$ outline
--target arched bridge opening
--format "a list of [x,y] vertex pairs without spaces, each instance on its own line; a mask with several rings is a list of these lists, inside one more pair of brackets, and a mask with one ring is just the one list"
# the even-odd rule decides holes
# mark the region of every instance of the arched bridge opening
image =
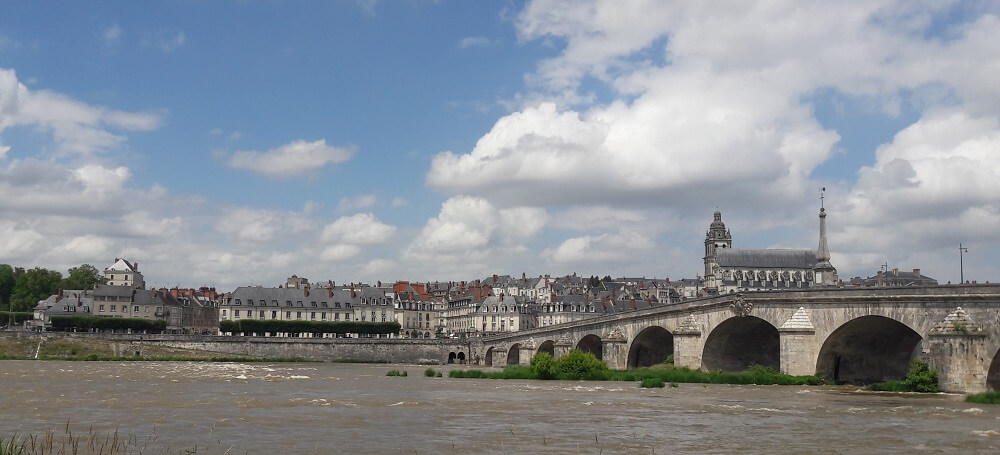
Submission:
[[717,326],[706,339],[702,362],[703,369],[714,371],[736,372],[745,370],[752,365],[760,365],[780,370],[780,342],[779,333],[773,325],[762,319],[751,316],[729,318]]
[[641,331],[634,339],[629,349],[627,368],[634,368],[647,367],[662,363],[674,352],[673,341],[673,335],[668,331],[662,327],[656,326],[652,326]]
[[485,357],[484,361],[486,366],[493,366],[493,361],[494,347],[489,347],[485,353]]
[[546,340],[540,344],[536,353],[547,353],[551,356],[555,356],[554,342],[550,340]]
[[987,377],[987,390],[1000,391],[1000,349],[993,358]]
[[507,357],[507,365],[518,365],[520,362],[520,353],[521,343],[516,343],[511,346],[508,352]]
[[907,326],[893,319],[881,316],[863,316],[847,322],[832,332],[821,348],[817,362],[817,373],[837,383],[853,383],[864,384],[904,378],[908,372],[912,362],[919,352],[921,336]]
[[590,334],[582,338],[575,348],[584,352],[593,354],[598,360],[603,360],[602,340],[598,335]]

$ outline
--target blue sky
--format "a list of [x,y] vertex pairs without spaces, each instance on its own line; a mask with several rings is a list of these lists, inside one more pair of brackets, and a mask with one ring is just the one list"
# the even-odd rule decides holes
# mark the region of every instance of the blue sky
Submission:
[[999,277],[1000,87],[993,81],[1000,65],[998,8],[990,2],[777,2],[761,5],[672,2],[497,2],[344,0],[329,2],[25,2],[0,18],[0,231],[0,262],[61,269],[85,262],[104,267],[119,255],[139,261],[150,283],[160,286],[275,284],[294,273],[315,280],[472,279],[494,273],[693,277],[700,270],[703,235],[716,208],[733,231],[735,247],[816,248],[818,188],[826,186],[833,261],[844,277],[872,275],[880,266],[918,268],[942,281],[958,279],[958,242],[968,245],[966,276],[983,281]]

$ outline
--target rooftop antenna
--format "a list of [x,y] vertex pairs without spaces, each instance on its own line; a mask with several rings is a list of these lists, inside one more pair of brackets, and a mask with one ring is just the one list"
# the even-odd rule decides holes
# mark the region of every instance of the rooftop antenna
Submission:
[[824,208],[825,191],[826,191],[825,187],[821,187],[820,190],[821,210],[825,209]]

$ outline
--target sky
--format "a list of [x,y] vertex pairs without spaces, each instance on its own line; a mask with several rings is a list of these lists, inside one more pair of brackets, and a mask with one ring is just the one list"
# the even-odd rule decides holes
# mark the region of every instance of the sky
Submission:
[[703,240],[714,211],[720,210],[737,248],[816,248],[821,187],[833,260],[842,278],[873,276],[880,268],[919,269],[942,282],[1000,280],[1000,4],[990,1],[672,1],[660,0],[502,1],[346,0],[311,2],[181,0],[168,2],[19,2],[0,16],[0,263],[61,270],[84,263],[108,268],[118,256],[138,262],[149,286],[275,286],[293,274],[317,281],[469,280],[497,274],[695,278],[702,270]]

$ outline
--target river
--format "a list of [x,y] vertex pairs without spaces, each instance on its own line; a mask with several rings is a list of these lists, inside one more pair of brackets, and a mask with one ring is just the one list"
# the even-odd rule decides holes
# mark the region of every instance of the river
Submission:
[[[457,379],[446,378],[449,367],[430,367],[445,374],[443,378],[424,377],[426,366],[311,363],[84,362],[39,361],[1,361],[0,366],[0,435],[64,433],[67,425],[75,434],[112,433],[135,436],[134,448],[145,448],[144,453],[176,453],[197,448],[197,454],[347,453],[462,454],[544,453],[548,454],[787,453],[996,453],[1000,448],[1000,406],[967,404],[957,395],[922,396],[857,392],[853,387],[745,386],[681,384],[660,389],[640,389],[636,383]],[[407,370],[408,377],[386,377],[390,369]]]

